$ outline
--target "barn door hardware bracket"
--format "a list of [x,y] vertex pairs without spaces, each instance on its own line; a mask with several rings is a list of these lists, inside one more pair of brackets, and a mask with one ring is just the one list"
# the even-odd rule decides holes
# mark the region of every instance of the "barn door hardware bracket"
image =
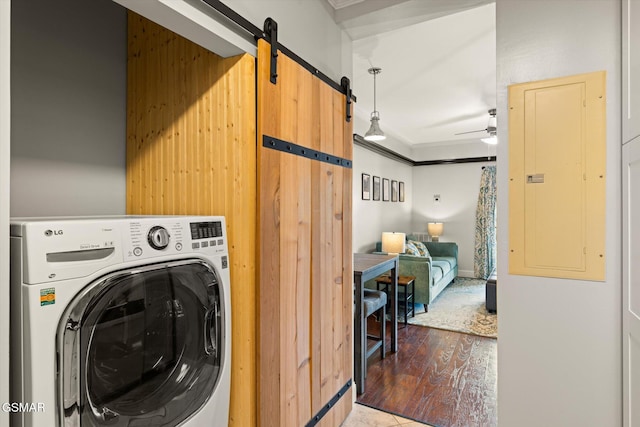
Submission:
[[339,157],[331,154],[312,149],[307,147],[266,135],[263,135],[263,147],[303,157],[313,160],[338,166],[350,169],[352,168],[352,161],[348,159]]
[[270,71],[270,82],[276,85],[277,77],[277,67],[278,45],[277,36],[278,30],[278,26],[276,21],[269,17],[264,21],[264,32],[271,46]]
[[346,96],[346,121],[350,123],[352,117],[351,113],[352,95],[352,91],[350,87],[350,82],[349,77],[343,76],[341,80],[341,85],[343,92]]
[[352,385],[352,379],[349,379],[345,385],[332,397],[328,403],[324,405],[316,415],[307,423],[305,427],[312,427],[316,426],[326,413],[336,405],[341,398],[347,394],[347,392]]

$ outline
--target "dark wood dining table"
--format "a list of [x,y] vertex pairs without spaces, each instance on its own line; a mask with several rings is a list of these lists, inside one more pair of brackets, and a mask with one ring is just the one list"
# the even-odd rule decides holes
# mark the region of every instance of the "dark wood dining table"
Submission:
[[397,333],[398,329],[397,310],[398,255],[367,254],[357,253],[354,256],[354,299],[355,303],[354,326],[354,374],[357,394],[362,394],[365,388],[367,340],[363,333],[366,320],[363,315],[364,293],[364,283],[368,280],[373,279],[390,270],[391,284],[390,288],[391,302],[390,316],[391,320],[391,352],[397,352]]

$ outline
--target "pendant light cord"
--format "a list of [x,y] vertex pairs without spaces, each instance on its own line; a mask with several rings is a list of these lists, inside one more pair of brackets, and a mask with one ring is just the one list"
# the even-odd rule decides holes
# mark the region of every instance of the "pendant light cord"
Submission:
[[373,111],[377,111],[377,74],[381,73],[381,68],[372,66],[372,67],[368,69],[368,72],[373,75],[374,83],[374,107]]
[[376,78],[377,72],[374,71],[373,75],[374,81],[374,111],[377,111],[376,102]]

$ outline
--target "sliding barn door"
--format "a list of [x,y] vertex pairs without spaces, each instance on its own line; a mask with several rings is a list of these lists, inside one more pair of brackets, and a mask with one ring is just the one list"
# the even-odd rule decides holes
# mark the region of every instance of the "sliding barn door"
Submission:
[[227,58],[222,58],[182,37],[136,14],[129,12],[128,25],[127,214],[207,215],[226,215],[230,257],[232,324],[231,393],[229,427],[256,426],[256,262],[256,175],[255,58],[249,55]]
[[313,425],[318,414],[322,416],[315,426],[339,426],[351,410],[352,346],[353,281],[351,240],[352,128],[346,117],[345,97],[279,51],[277,58],[277,83],[270,82],[271,45],[260,39],[258,55],[258,176],[260,248],[259,265],[259,414],[261,426],[294,427]]

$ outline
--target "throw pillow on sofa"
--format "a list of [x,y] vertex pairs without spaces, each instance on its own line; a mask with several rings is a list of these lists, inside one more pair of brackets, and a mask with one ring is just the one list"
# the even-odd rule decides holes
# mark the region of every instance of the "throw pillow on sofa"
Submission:
[[430,254],[425,244],[421,242],[417,241],[410,240],[408,243],[410,243],[414,245],[419,253],[420,256],[430,257]]
[[405,254],[409,255],[420,256],[420,252],[415,245],[411,242],[406,242],[405,247]]

